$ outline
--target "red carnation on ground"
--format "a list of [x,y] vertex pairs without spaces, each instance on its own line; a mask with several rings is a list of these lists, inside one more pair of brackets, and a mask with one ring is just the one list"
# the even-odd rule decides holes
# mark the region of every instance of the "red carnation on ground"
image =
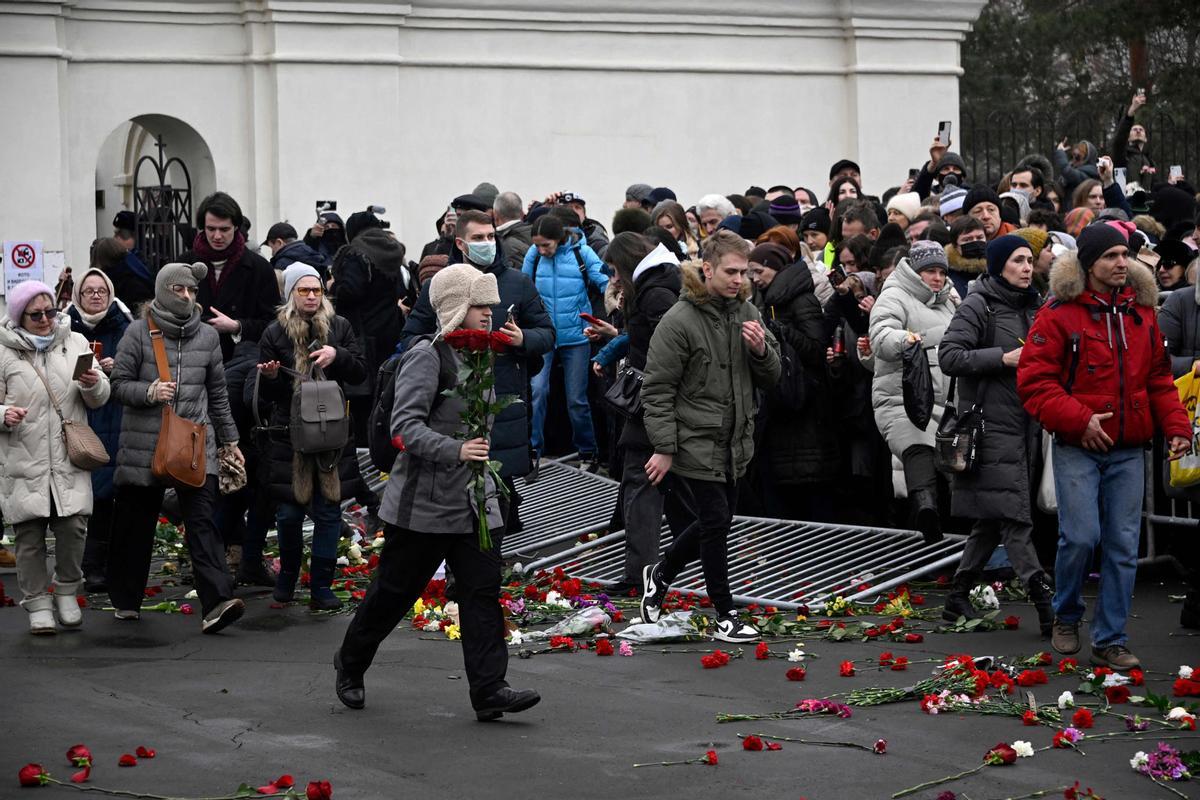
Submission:
[[598,656],[612,656],[614,653],[614,649],[610,640],[606,638],[596,640],[595,651]]
[[806,669],[802,667],[795,667],[787,669],[786,676],[787,680],[792,681],[804,681],[806,678]]
[[906,656],[899,656],[894,661],[890,667],[892,671],[906,671],[909,661],[909,660]]
[[878,659],[879,666],[888,666],[895,661],[894,655],[889,651],[881,653]]
[[855,675],[855,670],[853,661],[844,661],[840,663],[839,674],[843,677],[851,677]]
[[729,663],[730,656],[722,650],[714,650],[714,651],[701,657],[701,663],[704,669],[712,669],[722,667]]
[[1020,618],[1014,615],[1010,615],[1004,619],[1004,627],[1010,630],[1019,629]]
[[1121,685],[1117,686],[1105,687],[1105,695],[1109,703],[1114,704],[1122,704],[1128,702],[1132,694],[1128,686]]
[[29,763],[19,769],[19,779],[20,785],[24,787],[41,786],[49,782],[49,776],[42,767],[41,765],[34,763]]
[[770,650],[768,644],[765,642],[761,642],[757,644],[755,651],[755,658],[758,660],[766,660],[770,658]]
[[751,751],[762,751],[764,748],[764,744],[762,739],[755,735],[748,735],[743,739],[742,744],[744,750]]
[[92,762],[92,754],[86,746],[82,744],[78,744],[71,747],[66,753],[66,757],[71,764],[78,767],[82,767],[89,766]]
[[907,643],[919,643],[923,642],[923,635],[919,633],[906,633],[903,640]]
[[1068,657],[1060,660],[1058,666],[1058,671],[1060,674],[1073,673],[1077,671],[1078,664],[1076,659]]
[[702,763],[714,766],[718,764],[718,755],[715,750],[709,749],[702,758]]
[[156,751],[144,746],[138,746],[135,751],[137,757],[143,759],[153,759],[156,755]]
[[1076,710],[1072,717],[1072,725],[1077,728],[1084,729],[1089,729],[1093,727],[1094,719],[1092,712],[1084,707]]
[[308,783],[306,790],[306,796],[307,800],[332,800],[332,788],[329,781],[313,781]]
[[1027,710],[1023,713],[1022,718],[1023,724],[1027,726],[1036,726],[1040,724],[1036,713],[1032,710]]
[[1010,765],[1016,762],[1017,756],[1016,752],[1008,743],[999,743],[988,751],[984,758],[985,763],[991,765]]
[[1139,668],[1134,668],[1129,671],[1129,676],[1133,685],[1136,686],[1140,686],[1144,685],[1144,671]]
[[121,755],[117,764],[121,767],[132,767],[137,765],[137,759],[134,755],[126,753]]

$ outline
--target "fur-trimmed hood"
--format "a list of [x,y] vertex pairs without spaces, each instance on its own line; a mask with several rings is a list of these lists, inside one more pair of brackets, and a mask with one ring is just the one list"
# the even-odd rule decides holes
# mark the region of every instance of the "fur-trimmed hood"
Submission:
[[973,259],[964,257],[954,244],[945,247],[948,262],[950,269],[962,273],[974,275],[979,275],[986,272],[986,258]]
[[[701,268],[702,262],[696,258],[682,262],[680,266],[683,277],[683,290],[680,297],[688,300],[697,306],[703,306],[710,303],[716,299],[707,289]],[[746,279],[736,299],[740,301],[748,300],[752,291],[752,283]]]
[[[1077,251],[1069,251],[1056,258],[1050,272],[1049,285],[1053,299],[1062,302],[1072,302],[1082,295],[1086,287],[1086,274],[1079,262]],[[1157,307],[1158,290],[1154,277],[1148,268],[1130,258],[1128,267],[1126,287],[1134,290],[1137,304],[1150,308]]]

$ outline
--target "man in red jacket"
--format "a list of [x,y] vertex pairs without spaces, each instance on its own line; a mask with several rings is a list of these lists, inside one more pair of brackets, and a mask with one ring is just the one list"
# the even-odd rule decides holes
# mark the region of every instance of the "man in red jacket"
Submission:
[[1144,447],[1159,429],[1169,440],[1170,458],[1179,458],[1191,448],[1191,424],[1178,398],[1155,312],[1157,289],[1151,272],[1129,257],[1126,235],[1116,225],[1100,224],[1087,227],[1078,239],[1078,252],[1063,254],[1053,265],[1050,280],[1052,299],[1037,315],[1018,365],[1018,390],[1025,409],[1054,434],[1053,464],[1060,530],[1056,567],[1055,621],[1052,645],[1059,653],[1070,654],[1080,650],[1078,629],[1085,607],[1080,593],[1097,543],[1103,547],[1101,578],[1091,630],[1091,663],[1124,670],[1140,664],[1126,646],[1125,626],[1135,581],[1144,485]]

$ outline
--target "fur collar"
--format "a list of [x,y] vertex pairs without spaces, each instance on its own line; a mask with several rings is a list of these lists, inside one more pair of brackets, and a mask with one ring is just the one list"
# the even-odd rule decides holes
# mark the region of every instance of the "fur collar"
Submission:
[[955,245],[952,244],[945,247],[949,268],[957,272],[975,275],[986,273],[986,258],[974,259],[966,258],[960,253]]
[[[1052,295],[1057,301],[1068,302],[1076,300],[1086,290],[1086,275],[1080,265],[1076,251],[1069,251],[1058,257],[1054,262],[1050,273],[1049,284]],[[1126,287],[1135,291],[1137,305],[1155,309],[1157,304],[1158,292],[1155,280],[1149,269],[1135,260],[1129,259]]]
[[[702,262],[697,259],[681,262],[680,266],[683,277],[683,288],[682,297],[688,300],[697,306],[703,306],[712,302],[716,299],[708,292],[701,269]],[[737,297],[737,301],[745,301],[749,299],[752,288],[750,281],[746,279]]]

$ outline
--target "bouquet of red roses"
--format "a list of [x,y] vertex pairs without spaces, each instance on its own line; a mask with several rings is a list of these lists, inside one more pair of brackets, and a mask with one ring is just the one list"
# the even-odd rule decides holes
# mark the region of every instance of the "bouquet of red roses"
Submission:
[[[496,398],[494,392],[494,360],[496,355],[512,344],[512,337],[500,331],[490,331],[459,329],[444,335],[445,342],[458,351],[462,364],[459,370],[455,387],[446,392],[461,398],[466,404],[462,419],[466,426],[465,440],[477,438],[490,439],[491,425],[496,414],[518,399],[511,396]],[[473,474],[468,488],[477,510],[480,550],[490,550],[492,546],[487,517],[487,475],[491,472],[498,490],[507,495],[509,490],[499,475],[499,461],[468,461],[468,466]]]

